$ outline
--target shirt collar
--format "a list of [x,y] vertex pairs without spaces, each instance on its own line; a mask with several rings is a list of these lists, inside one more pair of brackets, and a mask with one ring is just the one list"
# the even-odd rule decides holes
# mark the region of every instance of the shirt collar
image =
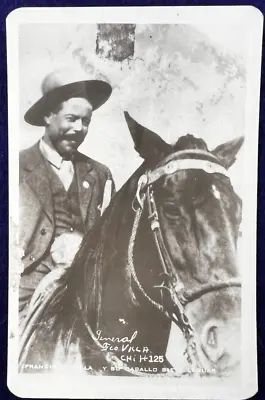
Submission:
[[53,165],[58,169],[60,169],[63,158],[60,155],[55,149],[52,144],[50,140],[47,136],[44,136],[40,141],[40,150],[45,159],[46,159]]

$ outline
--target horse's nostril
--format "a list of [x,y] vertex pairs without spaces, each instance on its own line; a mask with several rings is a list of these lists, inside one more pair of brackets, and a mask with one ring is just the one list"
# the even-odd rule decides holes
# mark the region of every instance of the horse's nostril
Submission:
[[217,326],[213,326],[209,328],[207,334],[207,345],[213,348],[217,348],[218,347]]

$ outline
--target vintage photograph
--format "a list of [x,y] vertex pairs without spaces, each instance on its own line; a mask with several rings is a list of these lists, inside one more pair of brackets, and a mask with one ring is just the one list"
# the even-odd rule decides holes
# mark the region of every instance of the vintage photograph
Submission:
[[[192,398],[218,398],[226,393],[227,398],[239,399],[257,390],[255,334],[255,244],[259,94],[262,16],[254,7],[235,7],[238,13],[228,7],[201,9],[191,7],[167,9],[162,7],[160,21],[158,9],[153,18],[132,18],[128,7],[118,22],[113,20],[114,10],[110,8],[92,15],[86,8],[76,13],[67,8],[61,12],[24,9],[10,17],[8,29],[9,69],[9,146],[12,150],[10,188],[13,194],[10,201],[9,326],[9,388],[17,395],[56,397],[68,393],[70,398],[96,398],[105,393],[105,398],[112,398],[114,392],[120,398],[140,398],[141,392],[158,399],[164,384],[164,398]],[[69,375],[82,382],[82,392],[67,391]],[[60,379],[57,389],[40,382],[55,382]],[[29,380],[36,382],[35,389],[27,387]],[[115,386],[121,382],[120,391]]]

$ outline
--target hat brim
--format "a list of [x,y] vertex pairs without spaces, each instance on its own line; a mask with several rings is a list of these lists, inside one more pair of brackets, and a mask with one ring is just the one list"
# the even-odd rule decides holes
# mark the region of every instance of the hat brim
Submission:
[[44,117],[49,112],[53,110],[55,106],[68,99],[74,97],[82,97],[87,99],[92,106],[93,112],[105,103],[111,95],[112,89],[110,85],[106,82],[98,80],[88,80],[86,81],[79,81],[56,88],[44,95],[34,104],[33,104],[25,114],[24,118],[27,123],[36,126],[45,126]]

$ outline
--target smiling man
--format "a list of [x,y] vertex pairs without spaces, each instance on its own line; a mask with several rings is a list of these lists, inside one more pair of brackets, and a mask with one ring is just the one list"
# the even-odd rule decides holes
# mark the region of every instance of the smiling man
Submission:
[[36,288],[44,277],[55,268],[69,268],[85,233],[96,223],[109,201],[115,190],[114,184],[110,170],[104,165],[90,158],[79,152],[78,148],[86,137],[93,112],[107,101],[112,91],[111,87],[107,82],[96,80],[89,80],[79,71],[66,68],[54,71],[45,77],[42,86],[42,97],[25,113],[25,121],[32,125],[45,127],[44,137],[32,147],[20,152],[20,220],[19,224],[20,242],[23,249],[23,270],[21,274],[19,300],[20,315],[22,319],[26,315],[29,303]]

